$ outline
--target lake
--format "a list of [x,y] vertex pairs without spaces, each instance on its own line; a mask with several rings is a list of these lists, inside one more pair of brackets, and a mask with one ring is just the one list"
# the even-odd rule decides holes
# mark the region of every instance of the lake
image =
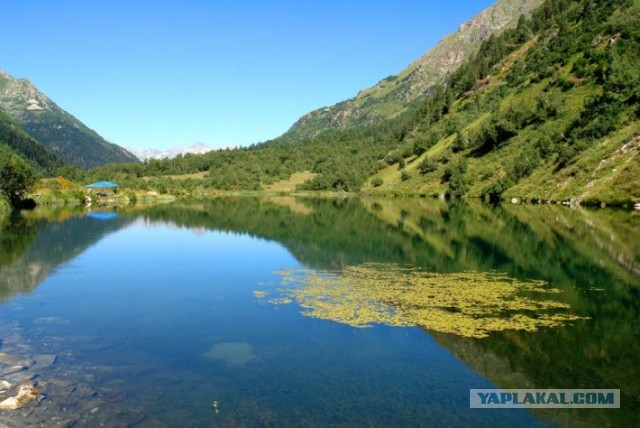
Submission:
[[[33,400],[16,410],[0,410],[0,423],[10,426],[321,426],[640,426],[640,217],[639,212],[577,209],[555,206],[461,204],[429,199],[297,199],[289,197],[242,197],[197,201],[178,201],[168,205],[86,209],[82,207],[25,211],[0,223],[0,368],[8,384],[0,399],[14,394],[18,383],[34,386]],[[469,409],[469,388],[620,388],[621,409]]]

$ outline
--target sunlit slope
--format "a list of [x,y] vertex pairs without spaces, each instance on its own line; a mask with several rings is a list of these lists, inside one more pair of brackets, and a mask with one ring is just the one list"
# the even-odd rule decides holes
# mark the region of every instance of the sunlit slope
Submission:
[[532,20],[519,26],[520,35],[507,35],[480,53],[489,56],[497,49],[505,49],[508,54],[498,59],[481,79],[468,80],[464,91],[455,92],[455,85],[465,80],[466,67],[473,78],[473,69],[486,58],[480,56],[462,67],[460,73],[451,80],[452,97],[440,117],[427,119],[414,128],[401,149],[387,157],[389,165],[370,178],[365,188],[373,193],[434,194],[497,198],[624,204],[640,200],[640,55],[638,15],[640,11],[638,1],[603,2],[596,5],[565,1],[566,8],[556,16],[545,17],[536,11]]

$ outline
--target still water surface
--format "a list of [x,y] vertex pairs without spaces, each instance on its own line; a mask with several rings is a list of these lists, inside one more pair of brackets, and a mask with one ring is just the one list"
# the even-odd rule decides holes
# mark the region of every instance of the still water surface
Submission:
[[[5,221],[0,232],[0,324],[1,352],[32,361],[19,375],[32,381],[46,397],[39,405],[34,401],[21,410],[0,412],[0,421],[11,426],[75,421],[80,425],[134,426],[519,426],[588,425],[637,426],[640,421],[640,215],[631,212],[571,210],[563,207],[452,205],[430,200],[317,200],[283,198],[241,198],[122,209],[114,216],[97,215],[80,210],[30,211]],[[282,271],[310,270],[321,278],[364,266],[415,269],[422,273],[443,275],[445,287],[461,273],[505,275],[517,285],[537,279],[556,292],[535,297],[562,304],[555,312],[574,317],[553,326],[540,326],[534,331],[516,328],[479,331],[475,322],[484,318],[482,312],[463,319],[465,328],[456,333],[428,321],[404,328],[376,322],[369,328],[356,328],[337,312],[365,314],[366,305],[346,291],[318,316],[317,307],[301,307],[302,295],[282,294]],[[469,388],[621,388],[621,410],[469,410]],[[366,290],[366,296],[380,296],[394,316],[402,311],[386,290]],[[55,363],[46,367],[37,362],[44,355],[56,355]],[[453,307],[446,310],[458,314],[465,310]]]

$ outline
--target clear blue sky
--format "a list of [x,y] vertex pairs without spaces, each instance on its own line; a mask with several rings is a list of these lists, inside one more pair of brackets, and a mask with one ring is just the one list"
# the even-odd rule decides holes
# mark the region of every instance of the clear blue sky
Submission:
[[131,148],[182,146],[202,141],[211,146],[245,145],[274,138],[286,131],[298,118],[309,111],[347,99],[389,75],[397,73],[436,44],[444,35],[456,30],[460,24],[491,4],[492,0],[354,1],[273,0],[269,1],[161,0],[94,1],[80,0],[5,1],[2,8],[0,68],[14,76],[27,78],[58,104],[109,140]]

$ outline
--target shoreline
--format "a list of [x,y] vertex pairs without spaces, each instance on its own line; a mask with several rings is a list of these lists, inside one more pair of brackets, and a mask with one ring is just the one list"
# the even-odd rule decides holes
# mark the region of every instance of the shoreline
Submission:
[[[452,198],[441,194],[436,195],[391,193],[359,192],[304,191],[232,191],[217,190],[209,192],[197,192],[185,194],[136,194],[127,190],[120,194],[97,198],[91,197],[91,201],[81,200],[75,195],[69,194],[62,194],[38,198],[37,195],[32,195],[24,201],[33,201],[31,208],[42,206],[56,207],[84,205],[88,207],[103,206],[120,206],[142,204],[163,204],[185,199],[198,200],[206,200],[229,197],[278,197],[336,199],[357,198],[408,199],[431,199],[451,202],[480,203],[491,205],[561,205],[569,208],[610,209],[620,209],[632,212],[640,210],[640,202],[629,201],[617,203],[596,202],[598,203],[585,202],[547,200],[535,198],[513,198],[495,202],[473,197]],[[14,208],[8,205],[4,207],[0,201],[0,218],[10,215]],[[16,209],[24,209],[24,206]]]

